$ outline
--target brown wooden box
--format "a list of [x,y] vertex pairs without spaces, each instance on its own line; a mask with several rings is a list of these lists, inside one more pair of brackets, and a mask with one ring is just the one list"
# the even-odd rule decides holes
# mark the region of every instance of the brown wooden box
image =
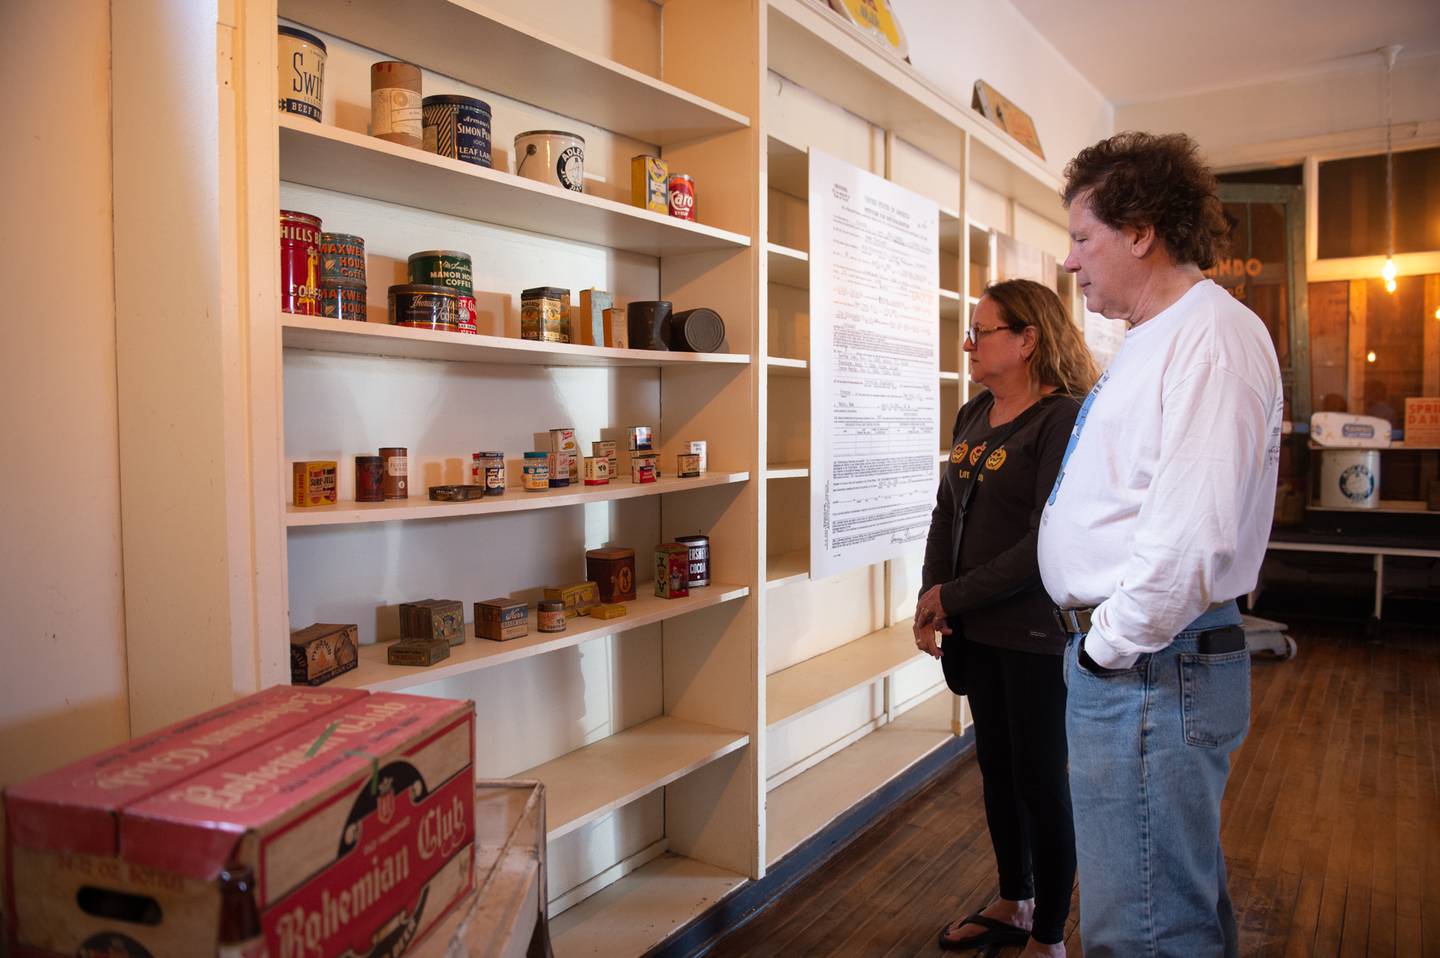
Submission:
[[597,584],[601,601],[607,603],[636,600],[636,574],[634,549],[626,548],[609,548],[586,551],[586,577]]
[[355,668],[358,662],[358,627],[353,624],[315,624],[291,633],[291,651],[292,684],[317,686]]
[[391,665],[414,666],[427,667],[447,658],[450,654],[448,641],[443,639],[429,639],[407,638],[391,643],[387,651],[387,662]]
[[463,605],[459,600],[428,599],[413,603],[402,603],[399,607],[400,630],[402,639],[442,639],[452,646],[461,645],[465,640]]
[[558,600],[564,602],[566,618],[589,615],[591,608],[600,603],[600,595],[596,582],[586,581],[562,586],[544,588],[544,598],[548,600]]
[[528,620],[528,605],[525,601],[503,597],[474,603],[474,621],[477,638],[504,641],[525,636],[529,633]]

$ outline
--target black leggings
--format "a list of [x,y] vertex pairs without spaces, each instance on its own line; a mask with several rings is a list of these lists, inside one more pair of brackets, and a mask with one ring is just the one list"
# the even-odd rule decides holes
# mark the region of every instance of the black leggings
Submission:
[[1075,842],[1068,782],[1065,719],[1066,690],[1062,673],[1063,656],[1014,651],[962,640],[963,667],[974,724],[977,757],[982,774],[986,815],[998,869],[1000,896],[1012,900],[1036,899],[1032,935],[1038,943],[1060,943],[1069,911],[1076,866]]

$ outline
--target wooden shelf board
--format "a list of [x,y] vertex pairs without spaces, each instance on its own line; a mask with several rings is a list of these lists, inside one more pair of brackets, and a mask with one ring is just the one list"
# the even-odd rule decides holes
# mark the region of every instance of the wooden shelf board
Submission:
[[808,376],[808,360],[771,356],[766,359],[767,368],[772,374],[780,376],[797,377]]
[[748,481],[749,472],[724,472],[711,470],[695,478],[682,479],[672,476],[664,476],[653,483],[637,484],[622,478],[603,486],[572,486],[540,492],[529,492],[509,486],[503,496],[464,502],[433,501],[419,497],[375,503],[358,503],[346,500],[333,505],[310,507],[287,506],[286,523],[289,528],[477,516],[530,510],[562,507],[687,491]]
[[801,289],[809,289],[809,258],[807,252],[773,243],[766,243],[768,276],[770,282]]
[[584,956],[632,956],[644,954],[746,882],[744,876],[690,858],[666,853],[549,921],[555,954],[567,958]]
[[745,365],[751,361],[749,355],[722,353],[692,353],[589,346],[426,330],[378,323],[356,322],[280,313],[284,348],[429,360],[557,367],[633,367],[668,368],[708,364]]
[[766,679],[767,728],[773,728],[796,719],[853,690],[872,683],[925,656],[916,648],[911,623],[904,621],[864,636],[839,647],[770,675]]
[[951,384],[958,384],[960,380],[960,373],[956,371],[951,371],[941,370],[939,374],[939,379],[942,383]]
[[751,244],[746,236],[526,179],[287,114],[278,115],[281,180],[517,229],[652,256],[743,249]]
[[808,551],[798,551],[767,556],[767,589],[776,589],[810,578]]
[[833,821],[838,816],[952,738],[950,725],[953,697],[944,689],[831,757],[767,792],[766,862],[772,864]]
[[745,116],[611,60],[605,59],[470,3],[447,0],[409,0],[405,3],[363,2],[336,3],[331,0],[280,0],[278,15],[493,92],[648,143],[665,146],[748,128]]
[[960,230],[965,218],[957,211],[943,205],[940,209],[940,248],[953,256],[960,256]]
[[767,186],[808,203],[809,184],[808,177],[808,151],[772,135],[767,136]]
[[766,479],[781,479],[808,478],[810,472],[808,463],[801,462],[781,463],[771,464],[767,466],[765,473]]
[[546,763],[520,773],[515,777],[541,781],[547,789],[547,839],[552,841],[742,747],[750,742],[747,734],[668,716],[660,716],[612,735]]
[[538,631],[533,607],[529,614],[529,635],[502,642],[476,638],[473,623],[466,626],[466,642],[452,648],[448,658],[430,667],[391,666],[386,660],[389,642],[379,642],[360,646],[357,668],[327,683],[334,686],[379,691],[399,691],[472,672],[506,664],[572,647],[597,638],[620,634],[749,595],[749,587],[718,583],[692,590],[690,596],[665,600],[653,595],[653,582],[642,582],[637,587],[637,598],[623,603],[628,611],[624,617],[606,620],[585,616],[569,619],[564,633],[542,633]]
[[960,292],[942,288],[939,291],[939,310],[941,318],[945,320],[958,320],[962,313],[962,298]]
[[1310,503],[1306,507],[1309,512],[1342,513],[1354,515],[1373,514],[1390,514],[1423,515],[1429,513],[1440,515],[1440,513],[1429,510],[1424,500],[1380,500],[1377,508],[1359,508],[1329,507]]
[[[1408,444],[1402,441],[1392,441],[1389,446],[1381,447],[1374,447],[1376,451],[1382,452],[1397,451],[1427,451],[1440,450],[1440,445]],[[1307,448],[1313,451],[1346,451],[1352,449],[1358,450],[1362,447],[1321,446],[1312,440],[1307,440]]]

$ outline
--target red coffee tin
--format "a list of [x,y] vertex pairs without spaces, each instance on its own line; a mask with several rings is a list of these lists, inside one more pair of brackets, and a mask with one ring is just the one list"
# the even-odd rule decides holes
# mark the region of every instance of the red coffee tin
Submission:
[[321,315],[320,249],[321,221],[318,217],[301,212],[280,210],[280,248],[281,310],[292,314],[312,316]]
[[696,219],[696,196],[693,178],[687,174],[673,173],[669,176],[668,188],[669,202],[669,216],[692,221]]

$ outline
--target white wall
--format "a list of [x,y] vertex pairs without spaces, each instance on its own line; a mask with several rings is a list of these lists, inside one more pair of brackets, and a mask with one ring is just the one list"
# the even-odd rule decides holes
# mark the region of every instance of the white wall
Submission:
[[[1213,164],[1223,167],[1297,161],[1307,152],[1370,152],[1384,149],[1382,65],[1379,57],[1362,58],[1344,70],[1117,107],[1115,129],[1186,132],[1198,140]],[[1395,149],[1418,145],[1417,132],[1433,141],[1440,129],[1440,55],[1407,58],[1402,51],[1392,74],[1392,106]]]
[[956,102],[969,106],[975,80],[983,79],[1028,113],[1034,120],[1045,155],[1045,165],[1058,175],[1074,153],[1114,132],[1114,107],[1006,0],[891,0],[907,36],[912,64]]
[[0,398],[7,474],[0,551],[0,609],[5,610],[0,672],[0,786],[125,739],[129,733],[121,562],[110,145],[110,18],[107,0],[56,0],[0,5],[0,87],[20,94],[11,98],[5,150],[0,150],[0,181],[7,185],[0,209],[0,287],[6,290],[4,345],[0,350]]

